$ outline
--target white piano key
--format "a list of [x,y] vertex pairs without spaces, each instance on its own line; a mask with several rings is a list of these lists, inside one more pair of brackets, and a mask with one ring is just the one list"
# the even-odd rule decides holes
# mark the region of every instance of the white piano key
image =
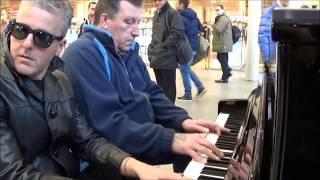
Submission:
[[[197,179],[198,179],[203,168],[205,164],[197,162],[193,160],[188,164],[188,165],[183,174],[186,176],[196,180]],[[224,127],[225,124],[229,116],[229,114],[223,113],[219,113],[218,117],[216,119],[215,123],[222,127]],[[219,136],[217,134],[213,133],[208,133],[206,137],[211,143],[215,144],[217,141]]]
[[222,180],[225,178],[221,176],[210,175],[206,174],[201,174],[198,176],[202,175],[201,176],[214,178],[217,179],[222,179]]
[[198,179],[199,176],[204,166],[204,164],[196,161],[192,160],[188,165],[183,174],[185,174],[183,175],[191,178],[195,180]]
[[222,149],[220,150],[224,153],[233,153],[235,151],[231,150]]
[[222,167],[209,165],[205,165],[205,167],[217,169],[223,170],[227,171],[227,168],[226,167]]
[[229,116],[229,114],[223,113],[219,113],[218,117],[216,119],[215,123],[222,127],[224,127],[225,124]]

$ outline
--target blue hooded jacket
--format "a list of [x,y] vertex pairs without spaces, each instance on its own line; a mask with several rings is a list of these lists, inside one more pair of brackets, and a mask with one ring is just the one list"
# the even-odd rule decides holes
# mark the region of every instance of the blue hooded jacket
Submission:
[[269,63],[276,58],[276,42],[272,41],[271,30],[272,17],[272,13],[275,8],[280,7],[278,4],[279,3],[274,3],[274,4],[266,9],[262,14],[259,28],[258,37],[258,41],[262,58],[264,62],[269,62]]
[[180,13],[183,18],[183,21],[185,29],[185,33],[189,41],[193,51],[197,51],[199,47],[199,37],[198,35],[201,29],[201,25],[199,20],[195,11],[190,8],[186,8],[186,9],[179,10]]
[[119,55],[115,48],[114,42],[109,32],[93,26],[85,26],[83,35],[66,49],[63,58],[65,61],[65,71],[71,80],[75,90],[75,95],[81,110],[94,128],[111,142],[138,159],[148,163],[157,164],[162,163],[164,159],[173,156],[172,151],[172,146],[175,130],[179,131],[183,131],[181,125],[184,120],[190,118],[185,110],[174,105],[164,94],[161,88],[152,81],[145,65],[138,53],[139,47],[137,43],[133,42],[130,50],[125,55]]

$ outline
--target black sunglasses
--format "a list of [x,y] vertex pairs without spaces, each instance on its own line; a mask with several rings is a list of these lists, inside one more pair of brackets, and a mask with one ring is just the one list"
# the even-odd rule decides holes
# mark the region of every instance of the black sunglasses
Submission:
[[43,30],[35,30],[33,29],[29,26],[25,24],[13,21],[12,24],[12,26],[11,35],[15,38],[19,40],[23,40],[24,39],[31,33],[33,34],[33,41],[35,45],[41,48],[46,48],[50,47],[50,46],[54,40],[58,40],[60,41],[65,37],[61,36],[55,36]]

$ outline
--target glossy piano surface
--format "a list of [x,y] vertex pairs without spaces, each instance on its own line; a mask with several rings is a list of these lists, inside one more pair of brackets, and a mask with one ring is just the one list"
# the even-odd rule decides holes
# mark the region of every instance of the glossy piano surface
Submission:
[[[319,179],[319,170],[320,168],[318,152],[320,132],[318,129],[320,126],[320,10],[298,10],[282,9],[274,11],[273,16],[272,34],[273,40],[278,41],[277,54],[277,72],[274,74],[265,74],[263,80],[262,86],[257,88],[254,93],[254,98],[249,99],[248,106],[252,106],[247,115],[248,119],[248,125],[243,124],[247,130],[242,133],[242,149],[247,146],[253,146],[252,160],[249,164],[244,161],[243,151],[239,156],[235,157],[240,163],[249,165],[249,172],[241,179],[268,180],[300,180]],[[253,143],[249,142],[253,139]]]
[[320,167],[318,154],[320,142],[318,139],[320,136],[319,126],[320,128],[320,82],[320,10],[310,9],[308,10],[280,10],[274,11],[272,32],[273,34],[273,40],[278,41],[277,67],[276,106],[275,118],[276,124],[274,137],[275,141],[271,166],[270,179],[279,179],[283,180],[300,179],[319,179],[319,171]]

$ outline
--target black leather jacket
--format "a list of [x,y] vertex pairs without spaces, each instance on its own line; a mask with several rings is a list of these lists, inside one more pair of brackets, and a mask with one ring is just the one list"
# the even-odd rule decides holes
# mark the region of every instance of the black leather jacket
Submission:
[[9,53],[8,43],[3,43],[1,50],[0,67],[0,157],[0,180],[36,180],[40,179],[47,180],[51,180],[70,179],[66,177],[76,178],[79,173],[79,163],[78,159],[81,158],[94,164],[99,164],[107,166],[111,164],[119,169],[122,162],[128,155],[99,136],[89,127],[83,116],[78,113],[75,102],[71,85],[66,77],[61,71],[57,70],[63,63],[61,59],[57,57],[51,62],[48,71],[43,80],[37,82],[17,74],[13,67],[11,57]]

